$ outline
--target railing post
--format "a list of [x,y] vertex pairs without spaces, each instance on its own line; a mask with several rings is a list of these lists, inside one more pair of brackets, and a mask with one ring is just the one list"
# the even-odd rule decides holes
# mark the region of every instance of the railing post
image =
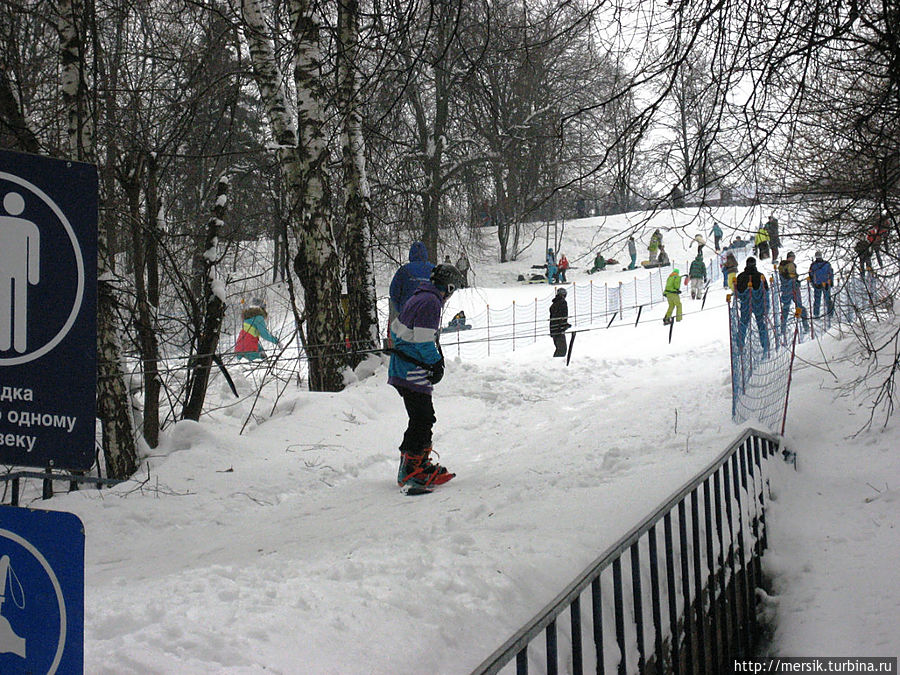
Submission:
[[630,546],[632,582],[633,610],[636,628],[636,638],[638,653],[638,673],[643,672],[646,660],[646,656],[644,640],[644,627],[642,601],[640,566],[639,539]]
[[717,606],[718,602],[716,584],[716,562],[713,541],[713,529],[711,499],[710,476],[704,480],[704,510],[706,553],[706,557],[708,569],[707,586],[709,597],[710,619],[707,623],[710,627],[710,652],[712,672],[720,672],[718,655],[719,635],[719,627]]
[[623,595],[621,564],[621,557],[616,557],[613,562],[613,582],[614,604],[615,626],[616,638],[620,654],[620,658],[618,668],[619,675],[627,675],[627,656],[625,648]]
[[742,650],[740,638],[740,628],[737,605],[737,591],[736,550],[735,536],[733,520],[732,492],[729,463],[726,459],[722,467],[723,474],[722,479],[722,495],[724,499],[729,535],[729,547],[726,561],[730,569],[730,582],[729,589],[731,627],[733,651],[735,655],[743,655],[747,653]]
[[517,675],[528,675],[528,666],[527,645],[516,654],[516,671]]
[[697,659],[700,673],[707,671],[705,638],[705,619],[702,572],[701,567],[701,545],[699,521],[699,488],[695,487],[691,494],[691,513],[695,598],[697,609],[697,627],[696,631],[697,637]]
[[600,577],[599,574],[591,581],[593,637],[595,648],[596,669],[597,673],[604,673],[603,633],[602,626],[602,598]]
[[570,621],[572,652],[573,675],[583,675],[583,667],[581,625],[581,618],[580,597],[576,596],[573,600],[570,606]]
[[20,478],[13,478],[12,481],[11,506],[18,506],[19,504]]
[[683,621],[685,628],[685,642],[684,646],[685,658],[685,672],[693,674],[693,647],[692,643],[693,631],[693,625],[691,607],[690,574],[686,520],[686,498],[680,501],[678,505],[678,516],[680,547],[681,573],[681,581],[683,600]]
[[52,472],[50,469],[46,469],[45,474],[47,477],[43,479],[42,494],[42,499],[45,500],[51,499],[53,495],[53,490],[52,479],[49,477],[52,476]]
[[664,537],[666,556],[666,568],[669,621],[672,645],[671,650],[672,656],[673,672],[681,672],[680,665],[680,655],[677,608],[675,584],[674,563],[674,555],[671,510],[664,517]]
[[741,632],[741,643],[745,654],[752,654],[752,646],[749,631],[751,617],[748,578],[744,541],[743,510],[741,495],[741,478],[739,474],[739,462],[737,452],[731,456],[732,472],[733,495],[737,506],[737,520],[738,528],[735,552],[739,556],[741,584],[743,624]]
[[658,548],[655,524],[650,526],[648,533],[652,612],[655,636],[654,643],[654,650],[657,675],[664,675],[664,663],[662,641],[660,589],[658,563]]
[[547,675],[558,675],[557,640],[556,621],[552,620],[545,630],[546,642],[546,649]]

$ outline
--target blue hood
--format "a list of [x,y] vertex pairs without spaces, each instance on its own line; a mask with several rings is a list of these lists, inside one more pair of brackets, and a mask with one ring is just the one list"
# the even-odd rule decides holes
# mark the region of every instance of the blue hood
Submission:
[[428,262],[428,254],[427,249],[424,243],[418,240],[411,245],[409,253],[409,258],[410,262],[423,261]]

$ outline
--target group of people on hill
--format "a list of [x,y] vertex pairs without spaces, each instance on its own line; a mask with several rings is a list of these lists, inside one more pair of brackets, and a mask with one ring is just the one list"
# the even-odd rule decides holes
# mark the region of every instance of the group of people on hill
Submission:
[[553,248],[548,248],[546,255],[546,279],[549,284],[567,283],[566,275],[570,267],[570,264],[565,254],[560,253],[558,261]]

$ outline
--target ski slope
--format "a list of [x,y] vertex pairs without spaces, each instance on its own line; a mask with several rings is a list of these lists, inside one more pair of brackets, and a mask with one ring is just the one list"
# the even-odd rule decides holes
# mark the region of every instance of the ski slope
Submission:
[[[663,302],[645,311],[637,327],[632,320],[579,334],[570,364],[552,357],[552,342],[543,329],[537,342],[484,356],[448,357],[445,379],[436,387],[434,448],[457,478],[431,495],[407,498],[396,489],[397,447],[407,419],[400,398],[387,383],[384,362],[369,362],[373,376],[356,378],[342,393],[312,393],[292,385],[279,396],[273,387],[236,403],[221,378],[211,385],[214,410],[198,423],[184,421],[167,430],[134,481],[111,489],[74,492],[33,506],[74,512],[84,521],[86,536],[85,672],[103,675],[237,673],[410,675],[468,673],[610,544],[725,448],[741,431],[731,423],[725,291],[714,283],[704,309],[685,296],[685,320],[676,325],[671,343],[662,322]],[[900,468],[897,424],[850,439],[863,420],[859,401],[830,390],[852,367],[846,359],[833,365],[834,376],[812,363],[852,349],[851,341],[828,338],[804,346],[794,381],[786,438],[800,456],[800,471],[776,470],[768,565],[778,592],[766,604],[779,623],[772,648],[788,655],[896,655],[900,653],[897,554],[900,550]],[[517,284],[516,275],[544,259],[540,240],[516,263],[497,264],[493,245],[471,254],[474,287],[457,293],[445,309],[444,324],[459,308],[474,317],[485,303],[497,307],[552,296],[551,287]],[[568,224],[561,249],[575,266],[569,281],[583,284],[592,246],[625,230],[628,216]],[[691,212],[663,216],[678,228],[664,239],[674,262],[683,265],[693,257],[690,237],[701,229]],[[233,369],[239,394],[252,392],[263,371]],[[735,227],[758,216],[736,210],[719,215]],[[600,274],[609,284],[647,272],[621,272],[619,267]],[[602,250],[626,264],[628,257],[613,245]]]

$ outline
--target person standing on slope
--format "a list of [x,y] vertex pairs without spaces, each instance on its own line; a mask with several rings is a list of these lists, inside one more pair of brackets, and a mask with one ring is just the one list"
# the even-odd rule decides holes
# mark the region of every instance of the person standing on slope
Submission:
[[716,253],[719,253],[721,249],[721,243],[723,232],[721,228],[718,223],[714,223],[711,233],[714,238],[714,246]]
[[768,357],[769,345],[768,333],[766,325],[766,316],[768,309],[769,286],[764,275],[757,270],[755,257],[747,257],[744,271],[737,275],[734,285],[734,291],[738,298],[740,313],[737,343],[739,349],[743,350],[747,330],[750,323],[751,315],[755,317],[759,336],[759,341],[763,351],[764,358]]
[[437,341],[443,307],[446,301],[462,283],[462,276],[453,265],[441,264],[432,269],[429,281],[422,282],[391,325],[390,330],[393,345],[388,373],[388,383],[394,386],[403,400],[408,416],[408,425],[399,448],[401,456],[397,479],[398,485],[405,488],[428,488],[448,482],[455,476],[444,467],[431,461],[432,429],[436,420],[432,398],[433,386],[442,380],[444,369],[444,359]]
[[691,295],[692,299],[698,299],[702,297],[703,293],[703,289],[707,281],[707,273],[706,266],[700,251],[698,251],[697,255],[690,265],[689,272]]
[[682,320],[682,305],[680,297],[681,277],[679,269],[673,269],[667,279],[664,291],[664,296],[668,303],[668,308],[663,320],[664,325],[671,325],[673,311],[677,312],[675,320],[679,322]]
[[636,246],[635,241],[633,236],[629,236],[627,247],[628,252],[630,257],[630,263],[627,269],[631,270],[635,269],[636,265]]
[[565,331],[571,326],[568,322],[568,310],[566,298],[567,292],[565,288],[558,288],[551,304],[549,314],[549,330],[555,346],[554,357],[566,357],[567,351],[565,336]]
[[834,308],[831,296],[831,288],[834,282],[833,269],[829,262],[824,260],[822,251],[815,251],[815,259],[809,270],[809,278],[814,290],[813,318],[818,318],[820,315],[820,310],[822,297],[824,294],[825,300],[825,310],[828,316],[833,315]]

